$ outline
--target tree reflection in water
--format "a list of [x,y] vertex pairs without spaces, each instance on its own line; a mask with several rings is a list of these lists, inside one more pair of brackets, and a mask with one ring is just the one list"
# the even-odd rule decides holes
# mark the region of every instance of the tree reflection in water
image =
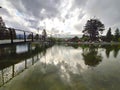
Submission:
[[[36,56],[32,56],[34,62],[36,59],[36,57],[40,57],[42,52],[43,57],[41,57],[39,62],[29,69],[28,69],[8,84],[5,85],[5,87],[2,87],[1,90],[34,90],[32,89],[39,90],[69,90],[67,89],[74,90],[90,90],[88,89],[95,90],[103,90],[101,89],[110,90],[119,90],[120,86],[119,85],[120,79],[119,75],[120,75],[119,69],[120,67],[119,58],[120,60],[119,54],[120,56],[119,50],[119,46],[115,45],[109,45],[111,46],[105,45],[88,45],[82,44],[84,45],[77,45],[76,43],[75,48],[71,48],[75,45],[70,45],[68,47],[66,43],[65,45],[61,44],[63,45],[56,45],[46,50],[44,50],[46,46],[40,47],[36,45],[34,49],[35,50],[29,51],[33,54],[29,54],[29,55],[31,59],[31,55],[35,55]],[[27,61],[32,61],[32,60],[25,58],[27,62],[23,61],[23,63],[17,64],[13,68],[20,66],[21,64],[25,65],[30,63]],[[110,55],[109,53],[110,58],[107,58],[106,53],[106,51],[109,51],[110,49]],[[2,72],[2,74],[7,74],[4,72]],[[17,70],[19,69],[15,69],[15,71]],[[35,54],[36,52],[37,56]],[[87,67],[90,66],[90,68]],[[42,51],[41,53],[39,52]],[[116,58],[113,57],[115,56]]]
[[75,49],[76,49],[80,46],[77,44],[71,44],[73,45],[69,45],[71,46]]
[[119,55],[118,54],[120,47],[118,46],[114,48],[114,56],[115,58]]
[[120,49],[120,45],[102,45],[101,48],[103,48],[107,51],[105,51],[107,58],[109,58],[111,52],[113,51],[113,55],[115,59],[118,55]]
[[99,54],[98,53],[98,48],[92,45],[91,45],[87,48],[85,48],[87,49],[83,51],[82,55],[86,65],[93,66],[95,66],[99,64],[102,60],[102,56]]
[[83,44],[79,45],[77,44],[70,44],[67,46],[71,46],[76,49],[79,47],[83,48],[82,49],[82,53],[83,59],[84,60],[86,65],[92,66],[96,66],[97,65],[102,61],[102,57],[101,54],[98,54],[98,49],[104,49],[105,51],[106,57],[109,58],[110,56],[110,54],[113,50],[113,54],[111,54],[115,57],[113,58],[117,58],[120,48],[120,45],[100,45],[86,44],[87,45]]
[[35,44],[27,43],[26,44],[10,45],[11,46],[0,47],[0,78],[1,76],[0,81],[0,86],[4,85],[5,84],[10,80],[19,74],[26,69],[33,65],[39,60],[40,60],[40,58],[46,54],[46,49],[50,48],[53,45],[44,45],[44,46],[39,44]]
[[110,45],[103,45],[102,47],[106,49],[105,53],[106,53],[107,58],[109,58],[110,54],[110,53],[114,48]]

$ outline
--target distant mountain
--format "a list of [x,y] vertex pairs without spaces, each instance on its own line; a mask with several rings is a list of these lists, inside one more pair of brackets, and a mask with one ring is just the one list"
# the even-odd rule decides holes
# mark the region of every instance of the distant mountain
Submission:
[[19,38],[22,39],[24,38],[24,35],[22,34],[17,34],[16,37],[18,40]]
[[[16,37],[17,39],[21,38],[19,39],[24,39],[24,35],[22,34],[17,34]],[[29,35],[26,35],[26,39],[28,36]]]
[[61,38],[72,38],[76,36],[80,38],[83,36],[80,34],[67,35],[60,35],[56,34],[58,35],[52,35],[52,37]]

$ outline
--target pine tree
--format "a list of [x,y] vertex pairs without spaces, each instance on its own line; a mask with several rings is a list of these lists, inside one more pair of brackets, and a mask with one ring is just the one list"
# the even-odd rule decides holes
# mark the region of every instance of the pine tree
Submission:
[[115,41],[119,41],[118,40],[120,36],[120,33],[118,27],[115,31],[115,36],[114,34],[115,40]]
[[47,37],[47,34],[45,29],[43,29],[42,36],[43,41],[45,41]]
[[4,22],[1,16],[0,18],[0,39],[5,39],[5,37],[7,30],[6,32],[6,27]]
[[112,40],[112,36],[111,29],[110,27],[106,35],[106,41],[109,42]]

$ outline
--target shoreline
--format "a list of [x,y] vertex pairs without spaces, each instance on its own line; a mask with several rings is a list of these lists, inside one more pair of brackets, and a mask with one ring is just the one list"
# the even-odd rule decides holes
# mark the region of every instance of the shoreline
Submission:
[[88,42],[77,42],[79,43],[73,42],[56,42],[59,44],[75,44],[82,45],[80,44],[91,45],[120,45],[120,42],[90,42],[92,43]]

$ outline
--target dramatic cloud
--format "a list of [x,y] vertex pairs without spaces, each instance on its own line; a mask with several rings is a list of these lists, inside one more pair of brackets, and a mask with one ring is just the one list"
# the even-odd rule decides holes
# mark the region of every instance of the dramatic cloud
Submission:
[[82,31],[87,20],[94,17],[99,18],[105,25],[107,30],[109,26],[110,27],[113,27],[113,33],[116,27],[120,28],[120,14],[119,9],[120,11],[119,3],[120,5],[120,0],[33,0],[0,0],[1,3],[0,4],[3,8],[0,9],[0,15],[2,16],[8,27],[12,27],[22,29],[29,30],[34,32],[38,32],[39,29],[40,33],[42,29],[45,28],[50,35],[51,33],[58,34],[82,34]]
[[[59,14],[58,8],[60,4],[60,0],[34,0],[36,1],[30,0],[22,0],[16,1],[18,0],[12,0],[11,2],[13,6],[14,4],[14,8],[15,6],[17,10],[22,13],[25,14],[33,16],[36,18],[42,19],[47,18],[54,17],[58,14]],[[17,2],[19,3],[16,3]]]
[[102,0],[98,1],[96,0],[92,0],[88,2],[86,6],[87,14],[88,12],[91,16],[95,15],[94,16],[98,17],[103,20],[104,20],[104,21],[106,24],[111,26],[115,24],[115,23],[119,23],[120,21],[120,14],[119,9],[120,11],[119,3],[120,5],[120,0]]

